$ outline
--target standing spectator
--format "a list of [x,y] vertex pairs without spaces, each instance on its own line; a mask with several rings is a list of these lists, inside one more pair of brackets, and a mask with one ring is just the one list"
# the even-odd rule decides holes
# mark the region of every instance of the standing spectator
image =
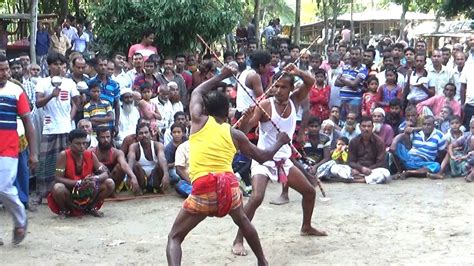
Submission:
[[316,82],[311,89],[309,94],[310,110],[310,115],[325,120],[329,118],[329,106],[328,106],[330,91],[330,87],[325,84],[326,76],[326,72],[322,69],[315,69],[314,73],[316,80]]
[[186,56],[183,54],[177,54],[175,58],[176,67],[175,69],[176,73],[180,74],[183,78],[184,79],[187,91],[189,92],[193,86],[192,77],[191,72],[186,70],[185,68],[186,66]]
[[38,25],[38,29],[36,38],[36,42],[35,49],[37,58],[36,59],[37,63],[40,65],[41,69],[41,76],[43,77],[47,75],[47,64],[46,60],[47,56],[51,43],[51,42],[47,27],[45,23],[39,22]]
[[143,57],[144,60],[147,60],[150,55],[158,53],[157,48],[152,45],[154,41],[155,35],[151,29],[146,29],[142,34],[142,38],[140,43],[132,45],[129,50],[128,55],[129,62],[132,63],[133,56],[137,53],[139,53],[144,56]]
[[127,75],[124,69],[126,61],[126,57],[125,54],[119,52],[114,54],[113,59],[112,59],[114,63],[114,70],[112,76],[111,74],[111,79],[115,81],[119,84],[121,90],[123,89],[127,89],[131,90],[132,89],[133,81],[130,77],[131,76]]
[[376,97],[378,106],[383,108],[386,113],[390,112],[389,102],[395,98],[401,99],[403,90],[397,83],[397,77],[398,79],[396,68],[392,67],[393,68],[388,68],[384,71],[385,73],[385,84],[381,84],[377,92],[377,96]]
[[455,53],[454,58],[454,63],[455,65],[453,69],[453,81],[456,87],[456,89],[455,100],[459,102],[461,98],[461,74],[464,68],[466,61],[466,56],[463,52],[459,51]]
[[428,73],[428,77],[430,81],[429,86],[435,89],[435,95],[442,95],[444,88],[447,83],[453,83],[453,76],[452,71],[442,64],[442,53],[438,48],[432,52],[431,60],[433,65],[427,68]]
[[104,56],[99,56],[95,59],[97,60],[96,68],[97,75],[90,80],[88,84],[90,84],[98,82],[100,85],[100,98],[108,101],[114,110],[115,119],[114,135],[118,134],[118,125],[120,122],[120,102],[119,104],[120,96],[120,91],[119,84],[110,78],[107,74],[107,60]]
[[255,19],[253,18],[247,27],[247,41],[256,41],[256,32],[257,32],[255,23]]
[[138,76],[139,76],[143,74],[144,68],[144,58],[142,54],[140,53],[134,53],[132,57],[132,64],[133,68],[126,73],[128,74],[133,83]]
[[[14,220],[13,239],[13,244],[16,245],[23,241],[27,233],[27,219],[25,209],[18,196],[18,190],[12,185],[17,177],[19,148],[20,142],[17,131],[17,116],[20,116],[25,128],[26,137],[29,143],[29,163],[30,169],[34,169],[38,163],[36,147],[36,140],[33,125],[29,115],[29,105],[26,95],[21,88],[8,80],[9,76],[9,67],[7,58],[0,54],[0,103],[1,101],[0,110],[1,113],[14,113],[14,115],[4,115],[0,121],[0,126],[1,130],[0,135],[2,139],[0,143],[0,172],[2,176],[0,179],[0,200],[4,206],[12,215]],[[0,236],[0,243],[4,243]]]
[[78,52],[82,53],[86,53],[88,51],[89,41],[90,43],[89,35],[83,31],[83,25],[79,23],[77,25],[77,36],[75,36],[75,39],[72,39],[72,46],[73,44],[72,50]]
[[66,62],[65,58],[61,54],[55,53],[48,54],[47,60],[50,72],[50,77],[42,78],[38,83],[36,87],[36,106],[43,109],[44,113],[43,127],[40,150],[40,163],[37,178],[37,192],[38,196],[37,203],[41,203],[42,199],[46,196],[50,189],[55,177],[55,166],[58,153],[66,149],[67,145],[68,134],[72,129],[72,125],[71,120],[74,116],[77,110],[75,102],[79,100],[79,93],[74,82],[70,79],[66,78],[61,78],[61,85],[52,84],[52,78],[57,79],[61,74],[61,64]]
[[402,89],[404,85],[404,78],[402,74],[397,72],[396,69],[398,68],[394,65],[394,61],[392,56],[390,54],[389,56],[385,56],[383,59],[383,67],[384,71],[379,72],[376,76],[378,78],[380,86],[386,83],[386,74],[385,74],[387,69],[391,69],[395,68],[395,72],[397,76],[396,81],[397,79],[397,83]]
[[377,91],[379,86],[378,79],[374,76],[370,76],[367,80],[367,92],[364,93],[362,99],[362,106],[361,110],[362,116],[371,116],[372,112],[376,107],[377,99]]
[[183,104],[185,110],[187,110],[189,102],[189,92],[186,87],[185,81],[181,75],[175,72],[174,67],[174,62],[173,58],[169,57],[165,57],[163,61],[163,69],[164,67],[163,73],[158,75],[158,80],[160,83],[165,85],[172,81],[173,81],[177,84],[179,91],[180,95],[180,99]]
[[351,65],[345,65],[342,70],[342,74],[337,78],[335,82],[335,86],[341,87],[340,92],[340,96],[342,104],[342,109],[341,116],[345,121],[345,116],[350,112],[360,113],[361,100],[362,96],[363,83],[367,77],[368,71],[365,65],[361,64],[361,55],[362,49],[359,47],[352,47],[350,53],[350,57]]
[[68,39],[72,41],[78,38],[78,31],[76,27],[74,26],[76,18],[72,15],[68,14],[70,15],[67,15],[65,22],[63,23],[62,32]]
[[89,84],[89,92],[88,92],[90,99],[84,106],[84,118],[90,120],[92,124],[93,131],[96,132],[100,128],[108,128],[111,132],[114,128],[114,118],[113,114],[112,107],[108,101],[100,98],[101,91],[100,90],[100,80],[96,80]]
[[[463,107],[464,113],[464,121],[463,125],[467,128],[469,127],[469,122],[474,114],[474,75],[471,73],[474,73],[474,63],[469,63],[464,66],[460,79],[461,85],[461,104],[464,108]],[[473,43],[473,49],[474,47],[474,35],[471,35],[471,39]]]
[[84,25],[86,29],[85,30],[84,32],[89,35],[89,42],[88,49],[89,47],[89,52],[93,52],[95,40],[95,37],[92,30],[93,30],[93,27],[91,22],[89,21],[87,21]]
[[50,36],[51,45],[51,49],[54,53],[55,52],[64,56],[66,55],[66,51],[70,49],[71,47],[71,42],[69,38],[64,34],[61,31],[61,25],[57,25],[54,29],[54,33]]
[[133,89],[134,91],[139,90],[139,89],[144,83],[148,83],[151,84],[152,88],[152,98],[155,98],[157,95],[159,86],[162,84],[155,75],[154,73],[156,65],[154,61],[149,58],[145,61],[144,66],[144,71],[137,77],[135,79],[133,83]]

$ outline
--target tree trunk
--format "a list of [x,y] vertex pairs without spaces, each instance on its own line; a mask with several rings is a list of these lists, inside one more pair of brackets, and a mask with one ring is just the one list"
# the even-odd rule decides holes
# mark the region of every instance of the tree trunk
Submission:
[[354,30],[353,12],[353,4],[354,0],[351,0],[350,7],[350,32],[351,30],[350,38],[350,42],[349,46],[352,46],[353,44],[353,37],[355,33]]
[[[336,27],[338,12],[338,7],[337,0],[333,0],[331,5],[333,10],[332,25],[332,29],[330,43],[333,44],[334,42],[335,37]],[[342,55],[341,56],[342,58]]]
[[31,9],[31,19],[30,24],[31,28],[30,47],[30,55],[31,61],[34,65],[36,62],[36,53],[35,49],[37,33],[38,9],[38,0],[32,0]]
[[228,33],[230,34],[227,34],[225,39],[226,43],[226,51],[232,51],[234,50],[233,47],[232,37],[232,33]]
[[397,39],[402,40],[406,39],[405,38],[404,36],[404,32],[406,25],[406,21],[405,17],[408,10],[409,4],[409,3],[410,2],[406,1],[402,4],[402,12],[400,20],[400,26],[399,31],[400,29],[399,38]]
[[62,23],[66,17],[69,12],[68,5],[68,0],[60,0],[59,5],[60,10],[59,15],[59,22]]
[[326,46],[329,42],[328,29],[329,23],[328,25],[328,20],[329,16],[328,15],[327,4],[327,0],[323,0],[322,3],[323,12],[324,26],[324,38],[323,42]]
[[301,44],[300,43],[300,24],[301,6],[301,0],[296,0],[295,20],[295,28],[294,43],[297,45]]
[[[74,0],[73,2],[73,6],[76,18],[78,16],[81,16],[80,7],[80,0]],[[82,19],[81,17],[80,19]]]
[[441,15],[439,9],[436,13],[435,22],[436,22],[436,26],[435,31],[436,33],[439,32],[440,25],[440,21]]
[[260,41],[259,43],[260,37],[260,32],[259,28],[260,20],[260,0],[255,0],[254,14],[255,28],[255,36],[257,43],[257,47],[260,47]]

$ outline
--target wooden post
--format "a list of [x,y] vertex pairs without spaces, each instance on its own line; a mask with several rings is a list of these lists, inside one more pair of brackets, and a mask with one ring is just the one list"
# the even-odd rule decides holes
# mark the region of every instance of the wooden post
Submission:
[[300,42],[301,35],[300,32],[300,26],[301,0],[296,0],[295,17],[295,28],[294,43],[299,46]]
[[30,57],[31,63],[36,63],[36,52],[35,48],[36,44],[37,26],[38,16],[38,0],[32,0],[31,11],[31,16],[30,23],[31,21],[30,41]]

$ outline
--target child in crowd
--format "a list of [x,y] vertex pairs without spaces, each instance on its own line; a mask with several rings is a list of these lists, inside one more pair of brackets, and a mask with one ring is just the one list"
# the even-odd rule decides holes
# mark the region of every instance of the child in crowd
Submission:
[[364,93],[362,99],[362,104],[361,108],[362,116],[371,116],[371,112],[376,108],[376,101],[377,91],[379,84],[378,79],[374,76],[369,76],[367,80],[367,92]]
[[331,160],[321,165],[317,170],[317,175],[319,178],[328,180],[329,179],[334,178],[345,179],[343,180],[354,179],[351,175],[351,169],[349,165],[347,165],[348,157],[349,156],[348,152],[348,148],[349,140],[345,137],[338,137],[336,147],[331,153]]
[[445,134],[447,133],[450,128],[450,119],[453,115],[453,111],[451,107],[447,106],[444,106],[441,110],[440,115],[436,117],[436,121],[435,123],[438,129],[444,133]]
[[394,133],[394,137],[395,136],[402,132],[398,131],[400,125],[404,120],[402,110],[402,104],[400,100],[401,99],[396,98],[392,99],[389,103],[390,110],[387,114],[385,119],[385,123],[391,126]]
[[334,129],[339,130],[344,126],[344,122],[341,120],[340,119],[340,112],[341,110],[339,106],[332,106],[330,110],[330,113],[329,120],[333,121],[335,125]]
[[397,83],[398,75],[398,71],[394,68],[387,68],[385,71],[385,75],[386,79],[385,84],[382,84],[378,89],[376,98],[378,106],[383,108],[386,113],[390,112],[390,106],[389,104],[391,100],[396,99],[401,99],[403,90]]
[[[472,182],[474,177],[474,171],[472,171],[474,166],[474,136],[471,132],[467,132],[466,134],[451,143],[448,147],[448,152],[450,159],[451,175],[454,177],[463,176],[467,182]],[[474,120],[471,119],[470,123],[470,127],[474,127]]]
[[330,86],[325,84],[326,76],[326,72],[322,69],[317,69],[313,69],[314,75],[316,79],[316,82],[311,89],[309,94],[310,110],[310,114],[313,116],[318,117],[323,120],[327,119],[329,116],[329,105],[328,107],[330,92]]
[[93,131],[94,131],[93,136],[99,127],[106,127],[113,131],[114,131],[114,115],[111,104],[106,100],[100,100],[100,86],[99,82],[94,82],[89,85],[89,92],[90,100],[84,106],[84,118],[89,120],[91,122]]
[[157,120],[161,120],[161,115],[158,109],[158,107],[155,103],[151,102],[151,98],[153,94],[152,87],[151,83],[146,82],[140,86],[140,91],[142,99],[138,103],[138,107],[141,119],[142,117],[150,121],[150,125],[152,136],[155,137],[159,132]]
[[[456,115],[450,117],[449,121],[450,123],[450,127],[446,133],[445,136],[447,144],[448,145],[453,142],[460,138],[464,135],[464,128],[462,125],[462,121],[460,117]],[[448,152],[445,157],[441,164],[441,168],[440,173],[444,173],[446,169],[446,168],[450,163],[451,157],[449,153],[450,152]],[[457,156],[463,150],[458,148],[454,149],[453,150],[453,155]],[[455,175],[459,174],[455,168],[455,172],[451,171]]]
[[172,140],[165,148],[165,155],[168,165],[170,180],[171,184],[175,184],[179,182],[180,178],[176,171],[175,164],[175,157],[176,151],[179,145],[183,143],[183,135],[185,134],[186,130],[183,124],[179,123],[175,123],[170,127],[172,136]]

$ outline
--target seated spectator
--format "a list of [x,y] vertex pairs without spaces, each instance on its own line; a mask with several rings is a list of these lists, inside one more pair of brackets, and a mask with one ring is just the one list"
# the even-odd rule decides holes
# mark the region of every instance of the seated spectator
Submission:
[[341,136],[340,130],[336,129],[336,127],[333,121],[329,119],[322,121],[320,132],[330,138],[330,145],[331,149],[335,148],[336,146],[337,139]]
[[173,109],[172,104],[169,99],[170,93],[169,87],[166,85],[161,85],[159,89],[158,97],[154,98],[151,102],[155,104],[157,108],[157,109],[161,115],[161,120],[157,121],[157,125],[160,132],[163,133],[172,123],[174,113]]
[[407,149],[407,147],[401,143],[397,144],[395,153],[400,160],[406,171],[393,177],[403,179],[409,177],[427,177],[437,179],[443,178],[442,175],[437,174],[440,170],[440,165],[435,159],[444,158],[444,151],[446,147],[446,140],[442,132],[436,129],[435,128],[435,118],[432,116],[425,116],[422,129],[417,132],[418,129],[411,127],[405,128],[405,134],[409,135],[414,132],[411,149]]
[[377,98],[377,91],[379,86],[378,79],[373,76],[369,76],[367,80],[367,92],[364,93],[362,97],[362,106],[361,108],[362,116],[371,116],[372,111],[376,108]]
[[347,114],[345,124],[341,131],[341,136],[346,137],[349,141],[356,137],[360,135],[361,131],[360,130],[359,125],[356,120],[357,118],[357,114],[352,112],[351,112]]
[[373,132],[382,139],[385,144],[385,147],[389,148],[392,143],[393,137],[394,136],[393,131],[390,125],[384,123],[385,119],[385,113],[383,109],[381,108],[376,108],[372,113],[373,128]]
[[[455,141],[460,138],[464,135],[464,128],[462,125],[462,121],[460,117],[458,116],[451,116],[450,120],[449,118],[450,124],[450,129],[446,132],[445,136],[448,147]],[[444,174],[446,169],[450,163],[451,158],[450,156],[449,149],[448,152],[445,156],[441,164],[441,169],[439,173]]]
[[351,173],[352,179],[350,181],[359,183],[378,184],[388,181],[390,173],[385,167],[386,161],[385,150],[385,145],[382,139],[373,133],[373,123],[370,117],[362,117],[360,124],[361,133],[362,134],[350,141],[349,146],[349,165],[352,169]]
[[151,83],[145,83],[140,86],[140,91],[142,99],[138,103],[138,107],[141,118],[144,118],[150,121],[150,128],[152,136],[157,136],[159,133],[158,121],[162,119],[159,109],[155,102],[151,101],[152,94]]
[[314,74],[316,79],[316,82],[311,89],[309,93],[310,111],[310,115],[318,117],[322,120],[329,119],[329,108],[328,104],[329,100],[330,90],[330,86],[325,84],[326,74],[324,70],[319,68],[314,70]]
[[176,189],[179,194],[186,197],[190,194],[192,189],[191,182],[189,176],[189,141],[186,141],[179,145],[176,151],[175,158],[175,164],[176,172],[181,179],[176,186]]
[[110,176],[116,185],[116,191],[119,192],[123,187],[122,183],[124,180],[126,174],[127,178],[128,187],[133,191],[135,195],[141,194],[141,190],[136,177],[132,170],[127,163],[124,153],[120,150],[113,147],[112,142],[112,135],[110,129],[102,128],[97,131],[98,147],[94,148],[93,151],[99,160],[103,165],[107,167]]
[[110,179],[106,168],[100,163],[95,155],[91,150],[87,150],[88,143],[86,131],[77,129],[71,131],[68,138],[70,143],[69,148],[59,153],[57,160],[55,178],[56,182],[48,196],[48,205],[53,212],[57,214],[63,219],[68,216],[80,216],[84,214],[90,214],[96,217],[102,217],[103,213],[99,211],[105,199],[113,193],[115,185],[112,179]]
[[[474,168],[474,136],[472,132],[468,132],[461,137],[451,143],[448,147],[448,151],[450,158],[451,175],[454,177],[463,176],[468,183],[474,181],[474,176],[473,172]],[[471,119],[470,123],[470,127],[474,127],[474,120]]]
[[402,99],[402,91],[403,93],[402,87],[397,84],[397,72],[395,68],[389,68],[384,71],[386,79],[384,84],[383,82],[378,89],[376,98],[377,106],[382,107],[387,114],[390,111],[389,102],[394,99]]
[[165,147],[165,156],[168,164],[168,168],[170,179],[171,184],[176,184],[179,180],[179,176],[177,175],[174,163],[175,163],[175,155],[177,147],[182,143],[183,143],[183,138],[186,128],[181,124],[175,123],[177,124],[173,124],[170,128],[172,136],[172,141],[168,144]]
[[155,193],[166,191],[169,185],[169,178],[168,167],[164,152],[164,148],[162,144],[156,141],[152,140],[150,127],[148,123],[137,124],[136,133],[138,142],[130,145],[127,157],[129,166],[137,178],[141,190],[143,190]]
[[348,138],[344,137],[340,137],[337,141],[336,147],[337,148],[331,151],[331,160],[321,165],[317,170],[317,174],[318,178],[325,179],[331,179],[335,178],[345,180],[349,180],[353,179],[351,175],[351,168],[347,165],[348,159],[348,148],[349,142]]
[[330,114],[329,119],[330,120],[332,121],[336,130],[341,130],[341,129],[344,125],[344,120],[343,122],[340,118],[340,112],[341,110],[339,106],[332,106],[330,110]]
[[78,122],[77,127],[77,128],[82,130],[86,132],[87,134],[87,139],[89,142],[89,146],[86,148],[92,148],[97,147],[98,143],[97,139],[93,136],[93,133],[92,124],[89,120],[85,119],[82,119]]
[[139,119],[140,119],[140,114],[137,107],[134,105],[133,94],[130,88],[122,88],[120,92],[121,96],[121,104],[122,102],[120,113],[120,121],[118,126],[119,130],[118,134],[115,140],[116,147],[120,148],[125,137],[135,133],[135,129]]
[[444,95],[437,95],[427,99],[421,102],[416,105],[418,113],[423,113],[432,115],[436,117],[440,115],[441,111],[444,106],[448,106],[453,109],[453,114],[460,116],[461,114],[461,106],[459,102],[454,99],[456,91],[456,86],[452,83],[447,83],[444,88]]
[[444,106],[441,110],[440,114],[437,116],[435,116],[435,122],[436,128],[440,130],[444,134],[448,132],[450,128],[450,119],[453,115],[453,112],[452,108],[448,106]]
[[[183,112],[179,111],[174,114],[174,124],[179,124],[184,126],[185,128],[185,130],[183,136],[183,142],[187,140],[189,133],[188,127],[187,126],[188,122],[186,116],[187,115]],[[172,140],[171,128],[167,128],[164,134],[164,144],[165,148]]]
[[390,111],[386,114],[385,123],[391,126],[395,136],[399,134],[398,130],[400,125],[404,120],[402,110],[402,105],[400,99],[396,98],[389,102]]
[[400,124],[398,128],[398,132],[403,133],[408,124],[409,124],[410,127],[419,127],[421,131],[421,120],[418,116],[417,110],[416,110],[415,106],[411,105],[409,105],[405,110],[405,120],[401,123]]
[[[330,160],[330,150],[331,140],[329,136],[323,133],[321,129],[320,122],[319,118],[315,117],[310,117],[308,124],[308,128],[305,142],[303,148],[305,154],[306,159],[312,160],[313,166],[313,172],[322,164]],[[324,126],[326,127],[327,122]]]
[[114,130],[114,115],[112,107],[108,101],[100,98],[100,82],[94,82],[89,85],[89,91],[90,101],[84,105],[84,118],[89,120],[92,124],[93,131],[97,131],[98,127],[104,127]]

